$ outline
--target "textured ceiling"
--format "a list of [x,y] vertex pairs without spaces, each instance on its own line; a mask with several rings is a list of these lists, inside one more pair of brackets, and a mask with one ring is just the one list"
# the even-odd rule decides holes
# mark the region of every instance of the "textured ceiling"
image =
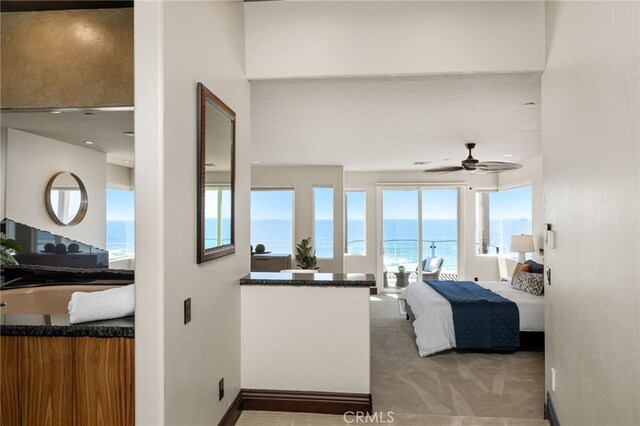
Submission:
[[[252,135],[251,160],[266,165],[344,165],[346,171],[411,170],[457,164],[466,157],[464,142],[477,142],[474,156],[482,161],[520,161],[541,153],[540,73],[518,73],[514,74],[498,74],[305,80],[253,82],[251,86],[251,121]],[[414,166],[413,162],[431,162],[426,166]]]

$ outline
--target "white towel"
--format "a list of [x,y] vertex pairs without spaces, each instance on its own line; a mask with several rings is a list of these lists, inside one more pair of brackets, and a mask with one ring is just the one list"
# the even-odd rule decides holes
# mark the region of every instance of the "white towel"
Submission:
[[117,318],[133,315],[135,307],[134,284],[116,288],[94,292],[74,292],[71,296],[68,306],[71,324],[102,320]]

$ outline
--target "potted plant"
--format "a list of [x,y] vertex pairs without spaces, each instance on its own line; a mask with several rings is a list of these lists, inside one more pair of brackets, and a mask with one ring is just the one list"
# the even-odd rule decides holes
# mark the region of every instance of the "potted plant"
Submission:
[[314,269],[318,269],[317,263],[317,259],[315,251],[311,245],[311,237],[307,237],[297,244],[296,250],[296,254],[295,258],[297,266],[301,269],[307,269],[309,270]]
[[0,234],[0,261],[3,265],[8,266],[13,265],[17,265],[18,263],[12,255],[17,251],[22,249],[21,245],[16,241],[11,239],[7,239],[4,234]]

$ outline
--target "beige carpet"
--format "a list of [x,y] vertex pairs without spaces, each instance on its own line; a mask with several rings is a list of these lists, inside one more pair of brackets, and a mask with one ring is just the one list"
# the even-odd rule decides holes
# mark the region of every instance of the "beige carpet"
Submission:
[[[371,348],[372,360],[371,385],[375,412],[393,412],[393,425],[476,426],[526,426],[549,425],[543,418],[544,390],[544,354],[540,352],[520,352],[512,354],[468,353],[447,352],[424,358],[419,358],[410,322],[400,316],[395,295],[384,294],[371,297]],[[282,413],[246,411],[240,416],[237,426],[328,425],[365,424],[354,421],[346,423],[342,416],[299,413]]]
[[395,295],[384,294],[371,297],[371,310],[372,392],[375,411],[392,411],[403,414],[427,414],[434,415],[542,419],[544,402],[544,354],[540,352],[517,352],[513,354],[445,352],[424,358],[419,357],[412,328],[409,321],[399,316]]
[[548,422],[544,420],[524,419],[510,419],[479,417],[424,415],[413,415],[401,414],[393,415],[393,419],[386,417],[384,422],[365,422],[363,418],[359,423],[354,417],[347,417],[346,422],[343,416],[301,413],[264,412],[255,411],[244,411],[235,426],[325,426],[340,426],[374,424],[383,424],[401,426],[549,426]]

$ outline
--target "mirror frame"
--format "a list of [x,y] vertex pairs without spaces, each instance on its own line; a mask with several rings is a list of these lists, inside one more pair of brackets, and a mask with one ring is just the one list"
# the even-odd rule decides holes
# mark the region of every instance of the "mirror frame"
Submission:
[[[45,190],[45,206],[48,214],[55,223],[62,226],[72,226],[81,222],[84,218],[88,209],[88,196],[85,185],[77,175],[71,172],[66,171],[62,171],[53,175],[50,179]],[[75,179],[79,186],[81,194],[81,199],[79,209],[73,219],[68,223],[62,222],[57,216],[51,204],[51,190],[55,180],[58,176],[68,173]]]
[[[197,195],[197,260],[198,264],[235,253],[235,186],[236,154],[236,113],[201,83],[197,83],[198,91],[198,160],[197,164],[198,170]],[[231,138],[231,203],[230,244],[220,246],[208,249],[205,248],[205,206],[206,172],[205,166],[206,160],[206,110],[207,102],[211,104],[223,114],[231,120],[232,127]]]

